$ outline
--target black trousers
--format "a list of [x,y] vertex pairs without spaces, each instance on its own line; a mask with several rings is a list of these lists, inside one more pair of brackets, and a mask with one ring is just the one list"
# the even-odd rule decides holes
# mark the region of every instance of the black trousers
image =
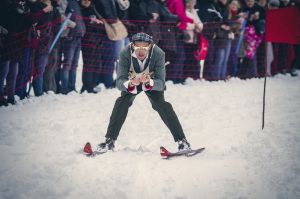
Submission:
[[[164,96],[164,91],[146,91],[145,93],[152,104],[152,108],[158,112],[161,118],[166,125],[169,129],[173,136],[175,142],[184,138],[185,136],[181,125],[176,114],[173,109],[171,104],[165,101]],[[107,131],[106,138],[111,138],[116,140],[118,136],[122,126],[127,116],[129,108],[132,104],[135,98],[140,92],[138,94],[134,94],[122,91],[120,97],[116,100],[110,119],[109,125]]]

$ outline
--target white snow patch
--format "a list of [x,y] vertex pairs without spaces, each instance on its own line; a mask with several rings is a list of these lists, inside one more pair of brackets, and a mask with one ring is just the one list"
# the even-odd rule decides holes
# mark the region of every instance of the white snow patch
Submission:
[[104,198],[153,199],[167,198],[182,199],[205,198],[220,199],[245,198],[280,199],[284,198],[295,199],[300,198],[300,99],[300,77],[280,76],[267,79],[266,118],[265,130],[261,130],[263,79],[240,80],[232,79],[227,82],[187,81],[185,85],[177,85],[167,82],[166,100],[171,102],[181,122],[187,137],[193,148],[205,146],[206,150],[200,155],[188,158],[182,157],[166,160],[160,159],[159,148],[162,145],[174,151],[177,146],[168,130],[150,104],[144,93],[139,94],[131,108],[116,144],[117,152],[112,152],[93,158],[88,158],[79,153],[88,140],[94,146],[103,140],[115,100],[121,93],[115,89],[105,90],[102,86],[100,94],[81,94],[73,93],[68,96],[51,94],[18,102],[16,106],[0,108],[0,146],[1,152],[0,163],[0,199],[61,199]]

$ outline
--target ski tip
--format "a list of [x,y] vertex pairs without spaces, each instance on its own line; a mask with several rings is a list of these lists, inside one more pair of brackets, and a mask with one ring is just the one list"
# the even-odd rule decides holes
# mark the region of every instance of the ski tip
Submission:
[[169,154],[169,151],[165,148],[162,146],[160,148],[160,153],[163,158],[168,158]]
[[83,152],[84,154],[89,155],[93,154],[93,151],[90,143],[88,142],[87,142],[84,147]]

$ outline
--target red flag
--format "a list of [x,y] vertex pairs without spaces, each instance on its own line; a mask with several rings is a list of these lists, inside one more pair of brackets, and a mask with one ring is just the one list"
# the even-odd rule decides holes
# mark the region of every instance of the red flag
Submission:
[[294,44],[300,44],[300,10],[296,7],[286,7],[288,8],[272,9],[271,9],[267,11],[266,22],[266,40],[269,42],[283,43]]

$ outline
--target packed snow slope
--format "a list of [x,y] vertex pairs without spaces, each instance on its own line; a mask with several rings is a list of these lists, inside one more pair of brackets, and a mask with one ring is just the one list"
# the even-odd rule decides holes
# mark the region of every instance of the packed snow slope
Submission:
[[193,148],[205,146],[205,152],[193,157],[178,157],[168,160],[161,159],[158,148],[162,145],[172,151],[176,151],[177,146],[167,128],[153,109],[144,93],[138,95],[129,113],[116,144],[116,152],[110,152],[95,158],[88,158],[80,153],[84,145],[89,140],[94,147],[103,140],[115,100],[121,93],[116,89],[103,90],[97,94],[82,94],[72,93],[66,96],[62,95],[47,94],[41,97],[33,97],[24,101],[18,101],[18,105],[0,108],[0,199],[172,199],[300,199],[300,77],[294,78],[282,75],[267,79],[265,129],[261,130],[262,112],[263,79],[240,80],[232,79],[226,82],[187,81],[186,85],[177,85],[167,82],[166,100],[171,102],[181,122],[187,137]]

